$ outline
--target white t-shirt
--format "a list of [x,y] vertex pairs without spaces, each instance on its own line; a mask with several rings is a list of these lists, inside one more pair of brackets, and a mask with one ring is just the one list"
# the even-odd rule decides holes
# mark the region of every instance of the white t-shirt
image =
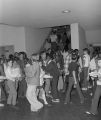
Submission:
[[50,35],[51,42],[56,42],[57,39],[57,35]]
[[98,72],[98,78],[97,85],[101,85],[101,69],[99,69]]
[[89,67],[90,63],[90,56],[88,55],[83,55],[83,67]]
[[91,58],[90,65],[90,70],[96,70],[97,68],[95,67],[97,67],[94,57],[92,60]]
[[20,70],[21,69],[17,68],[5,67],[5,74],[7,79],[9,80],[16,81],[14,80],[18,77],[21,77]]

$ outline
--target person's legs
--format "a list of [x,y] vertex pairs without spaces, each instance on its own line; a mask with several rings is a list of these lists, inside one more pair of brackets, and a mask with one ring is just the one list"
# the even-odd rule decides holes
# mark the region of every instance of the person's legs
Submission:
[[87,90],[88,86],[88,79],[87,81],[88,73],[88,67],[84,67],[83,71],[84,69],[84,77],[83,86],[83,90]]
[[83,87],[84,75],[84,70],[83,68],[81,73],[80,71],[80,86]]
[[64,90],[63,89],[63,77],[61,76],[59,76],[58,85],[58,91]]
[[52,84],[52,88],[51,88],[53,99],[58,99],[58,87],[57,89],[58,85],[58,82],[59,78],[57,77],[53,77]]
[[36,111],[37,111],[43,107],[43,104],[38,101],[37,98],[36,92],[37,88],[37,86],[35,85],[28,85],[27,89],[26,96],[31,106],[31,111],[35,112]]
[[44,104],[48,104],[48,103],[46,99],[45,92],[43,88],[42,87],[39,91],[39,98],[43,99],[44,103]]
[[18,90],[18,97],[25,97],[26,94],[27,84],[25,80],[26,79],[21,79],[23,80],[19,81]]
[[80,88],[79,81],[77,81],[76,88],[80,98],[82,104],[84,101],[84,97]]
[[13,86],[12,90],[13,88],[12,95],[13,93],[12,101],[12,105],[16,105],[17,94],[16,87],[17,87],[15,83],[16,82],[11,83],[13,84],[12,88]]
[[96,87],[96,89],[93,100],[92,99],[92,103],[90,111],[91,113],[96,114],[98,113],[98,109],[97,111],[99,99],[101,95],[101,86],[100,85]]
[[9,80],[8,79],[7,84],[9,88],[9,95],[7,100],[7,104],[11,104],[16,105],[16,97],[17,95],[15,87],[15,83],[13,81]]
[[7,97],[6,95],[5,84],[4,80],[1,84],[1,101],[5,101]]
[[46,96],[48,96],[50,88],[50,79],[46,79],[45,84],[45,90]]
[[65,103],[69,103],[70,101],[70,96],[72,88],[74,84],[73,77],[69,77],[69,83],[68,88],[66,94]]
[[66,74],[65,79],[63,87],[63,91],[64,93],[67,89],[67,87],[69,80],[69,75],[67,75]]
[[[0,101],[1,99],[1,82],[0,84]],[[0,107],[3,107],[5,105],[1,103],[0,102]]]

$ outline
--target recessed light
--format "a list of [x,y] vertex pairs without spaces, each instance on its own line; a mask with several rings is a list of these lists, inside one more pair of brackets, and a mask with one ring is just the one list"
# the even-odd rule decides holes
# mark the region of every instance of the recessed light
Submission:
[[70,13],[72,11],[68,10],[63,10],[62,13]]

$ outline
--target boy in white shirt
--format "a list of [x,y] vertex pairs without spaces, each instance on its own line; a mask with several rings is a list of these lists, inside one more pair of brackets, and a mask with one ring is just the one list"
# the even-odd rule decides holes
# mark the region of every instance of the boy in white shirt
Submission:
[[88,86],[89,75],[89,71],[90,59],[89,52],[88,48],[84,48],[86,49],[83,49],[83,55],[84,53],[83,58],[83,69],[84,79],[83,86],[82,90],[87,90]]
[[[92,60],[91,58],[89,69],[90,73],[98,71],[97,70],[97,63],[98,59],[97,61],[98,55],[95,51],[92,56]],[[95,91],[96,83],[96,77],[92,77],[91,75],[90,80],[91,85],[90,83],[91,86],[89,87],[93,88],[93,93]]]
[[101,94],[101,58],[99,58],[98,61],[98,70],[99,71],[95,72],[94,77],[95,75],[98,76],[97,85],[94,96],[92,101],[92,105],[91,106],[90,111],[85,112],[88,114],[96,115],[98,113],[98,109],[97,111],[99,101]]

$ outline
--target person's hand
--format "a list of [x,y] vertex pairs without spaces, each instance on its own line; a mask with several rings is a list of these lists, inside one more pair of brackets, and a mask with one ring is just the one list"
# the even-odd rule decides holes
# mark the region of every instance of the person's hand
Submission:
[[75,81],[75,86],[77,83],[77,81]]
[[0,76],[0,81],[2,81],[6,79],[8,79],[4,76]]
[[39,65],[42,66],[42,62],[39,62]]
[[82,72],[82,70],[80,66],[79,68],[79,72]]

